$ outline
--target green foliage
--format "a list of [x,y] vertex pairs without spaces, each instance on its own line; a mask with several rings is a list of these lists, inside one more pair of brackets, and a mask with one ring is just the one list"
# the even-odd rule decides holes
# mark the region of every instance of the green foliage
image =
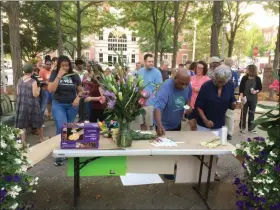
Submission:
[[[36,57],[41,51],[47,53],[56,49],[57,47],[57,33],[55,23],[52,18],[53,12],[49,8],[45,2],[29,1],[25,1],[20,3],[20,35],[22,55],[22,59],[26,61]],[[3,30],[4,32],[4,36],[5,52],[10,53],[9,35],[9,31],[8,24],[4,24]]]
[[[19,137],[21,130],[3,125],[0,125],[1,132],[0,147],[0,187],[0,199],[1,209],[19,209],[24,206],[26,206],[26,204],[21,203],[21,199],[22,195],[33,190],[35,185],[37,185],[38,178],[34,178],[26,174],[26,170],[29,165],[26,154],[27,154],[28,148],[20,143]],[[34,193],[37,191],[33,191]]]

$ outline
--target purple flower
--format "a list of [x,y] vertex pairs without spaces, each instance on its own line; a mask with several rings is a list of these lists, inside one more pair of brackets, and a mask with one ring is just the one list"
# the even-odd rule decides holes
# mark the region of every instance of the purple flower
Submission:
[[139,90],[138,86],[137,88],[136,86],[135,92],[137,93]]
[[4,176],[4,180],[7,182],[12,182],[13,180],[13,176],[9,175],[5,175],[7,176]]
[[275,203],[277,204],[271,205],[269,209],[272,210],[279,210],[280,208],[280,203],[279,202]]
[[259,164],[265,164],[267,162],[264,160],[259,158],[255,158],[255,162],[257,162]]
[[109,100],[107,104],[107,106],[109,109],[113,109],[116,103],[116,100]]
[[259,197],[259,201],[263,203],[266,203],[266,199],[263,197]]
[[261,169],[258,170],[258,174],[260,174],[265,170],[261,168]]
[[280,171],[280,166],[279,165],[275,165],[274,170],[279,173]]
[[260,141],[264,141],[264,138],[262,137],[254,137],[254,139]]
[[251,142],[251,138],[248,138],[247,141],[250,142]]
[[240,182],[240,178],[235,178],[235,181],[233,183],[234,185],[238,185],[242,182]]
[[250,209],[248,208],[252,207],[251,203],[250,203],[246,201],[245,203],[246,209]]
[[236,206],[240,207],[239,208],[239,209],[243,209],[244,205],[244,201],[240,200],[236,202]]
[[269,154],[267,152],[263,151],[261,151],[260,154],[261,157],[265,157]]
[[0,189],[0,204],[3,202],[5,197],[6,197],[7,193],[8,192],[4,189],[5,190]]

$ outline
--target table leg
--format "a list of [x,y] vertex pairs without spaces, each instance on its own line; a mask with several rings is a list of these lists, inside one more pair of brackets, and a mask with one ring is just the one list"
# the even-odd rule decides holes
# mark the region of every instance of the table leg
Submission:
[[80,162],[79,157],[75,157],[74,160],[74,205],[75,207],[77,205],[77,201],[78,197],[80,194],[80,183],[79,185],[80,177],[80,166],[79,168],[80,163],[78,162]]
[[[194,186],[193,188],[199,195],[205,204],[208,210],[210,210],[211,209],[207,201],[208,200],[208,196],[210,187],[211,173],[212,171],[213,155],[210,156],[210,160],[209,165],[206,165],[204,162],[204,155],[198,159],[201,161],[199,177],[197,186]],[[208,174],[207,178],[206,187],[205,195],[203,196],[200,189],[202,176],[203,169],[203,165],[205,165],[208,169]]]

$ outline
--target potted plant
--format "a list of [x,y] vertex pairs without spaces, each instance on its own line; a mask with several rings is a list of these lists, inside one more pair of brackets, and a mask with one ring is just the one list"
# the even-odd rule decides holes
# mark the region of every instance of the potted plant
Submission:
[[[275,106],[257,105],[260,107],[268,111],[255,120],[255,124],[259,126],[259,128],[267,132],[267,137],[262,137],[248,138],[247,142],[243,142],[239,145],[236,145],[235,155],[243,156],[244,160],[242,165],[245,170],[245,175],[243,180],[237,177],[233,183],[236,187],[236,194],[238,199],[236,203],[238,209],[260,209],[280,210],[280,135],[280,124],[279,103]],[[275,75],[277,79],[279,84],[279,76]],[[279,91],[279,85],[278,86]]]
[[1,209],[24,209],[31,204],[24,203],[21,199],[22,195],[28,192],[32,192],[35,193],[34,187],[38,184],[38,177],[34,178],[26,174],[26,171],[30,164],[27,159],[27,155],[28,147],[22,144],[20,138],[21,130],[3,125],[0,125],[1,132],[0,145],[0,203]]

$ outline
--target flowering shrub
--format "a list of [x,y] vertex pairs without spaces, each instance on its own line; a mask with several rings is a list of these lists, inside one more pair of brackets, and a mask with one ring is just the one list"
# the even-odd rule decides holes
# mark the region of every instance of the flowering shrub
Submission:
[[252,139],[250,138],[245,142],[241,142],[241,144],[236,146],[235,155],[243,156],[244,158],[242,165],[245,170],[245,174],[244,181],[237,177],[236,177],[233,184],[236,185],[236,192],[238,199],[236,204],[239,209],[260,209],[280,210],[280,136],[279,138],[280,130],[280,124],[279,103],[275,106],[257,105],[264,109],[268,109],[268,111],[257,119],[255,123],[261,129],[267,131],[267,137],[256,137]]
[[29,163],[26,156],[28,148],[20,143],[19,136],[21,131],[20,129],[12,128],[7,126],[1,125],[0,127],[1,131],[0,146],[1,150],[0,151],[0,203],[1,209],[24,209],[27,204],[22,203],[20,199],[23,194],[31,191],[35,194],[34,186],[38,184],[38,177],[34,178],[25,174],[26,170],[30,164]]

